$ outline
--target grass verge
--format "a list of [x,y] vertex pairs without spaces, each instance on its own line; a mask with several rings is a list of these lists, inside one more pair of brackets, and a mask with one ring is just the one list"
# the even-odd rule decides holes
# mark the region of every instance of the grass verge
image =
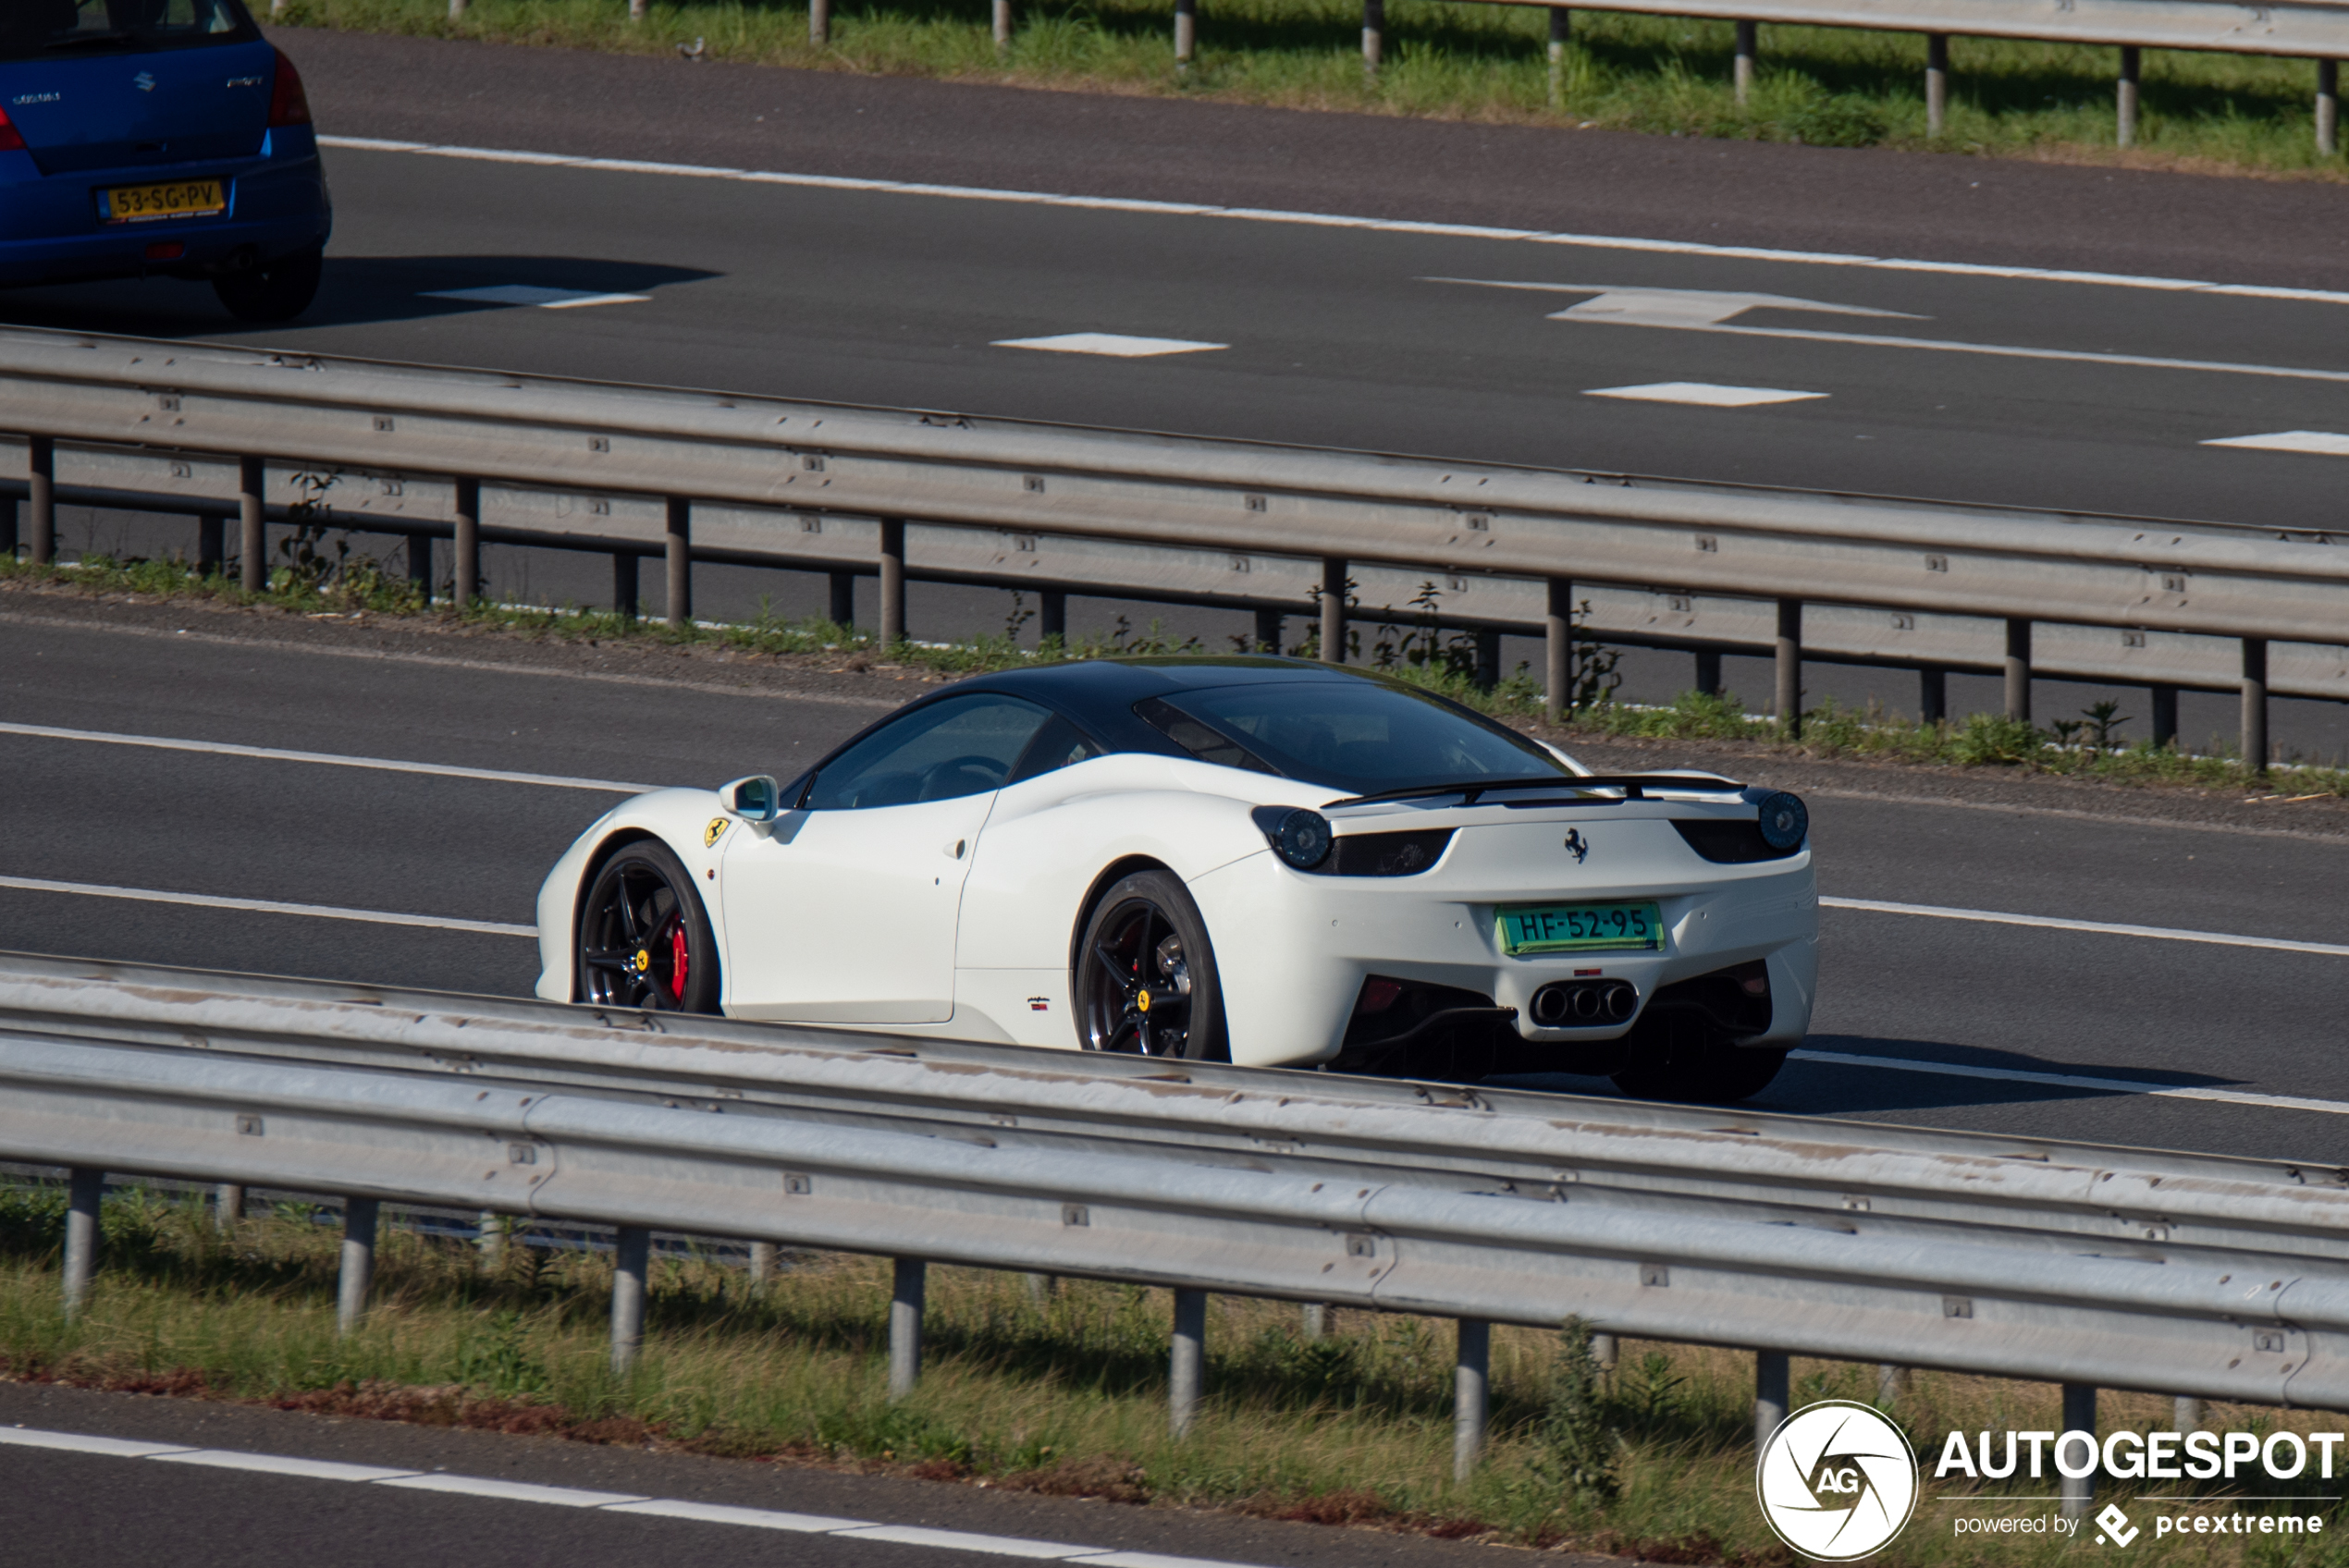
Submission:
[[[39,1186],[0,1190],[0,1373],[12,1378],[257,1403],[282,1408],[884,1472],[1127,1502],[1216,1507],[1273,1518],[1617,1553],[1657,1563],[1789,1564],[1752,1501],[1752,1360],[1735,1352],[1626,1341],[1611,1373],[1595,1368],[1582,1330],[1497,1329],[1493,1343],[1494,1442],[1474,1480],[1451,1483],[1451,1327],[1439,1320],[1346,1311],[1328,1338],[1305,1339],[1293,1306],[1218,1297],[1211,1306],[1207,1401],[1192,1436],[1177,1442],[1165,1433],[1166,1292],[1070,1280],[1039,1301],[1016,1275],[946,1268],[932,1270],[925,1376],[911,1400],[886,1399],[886,1262],[808,1254],[764,1286],[706,1258],[656,1262],[644,1359],[628,1379],[609,1374],[604,1315],[611,1271],[606,1256],[512,1247],[493,1273],[469,1244],[388,1229],[379,1248],[375,1306],[350,1340],[334,1336],[338,1231],[298,1204],[216,1233],[203,1207],[129,1188],[103,1209],[104,1266],[85,1317],[68,1328],[56,1312],[63,1193]],[[1931,1468],[1947,1432],[2060,1427],[2052,1388],[1919,1372],[1888,1405]],[[2070,1550],[2062,1539],[1956,1536],[1964,1492],[1929,1486],[1915,1524],[1876,1560],[1888,1564],[2040,1564]],[[2301,1565],[2349,1561],[2349,1538],[2248,1536],[2156,1543],[2149,1529],[2132,1555],[2158,1563]],[[1798,1360],[1795,1403],[1875,1395],[1876,1368]],[[2331,1430],[2331,1417],[2214,1406],[2209,1428]],[[2169,1427],[2168,1400],[2107,1394],[2104,1429]],[[2218,1513],[2273,1512],[2275,1501],[2213,1486],[2200,1492]],[[2345,1483],[2300,1479],[2271,1489],[2322,1496],[2330,1517]]]
[[[1789,741],[1776,720],[1752,716],[1734,693],[1685,692],[1665,706],[1617,703],[1614,650],[1578,633],[1568,676],[1572,701],[1562,730],[1544,726],[1542,688],[1523,666],[1487,689],[1476,684],[1474,637],[1443,626],[1432,583],[1412,613],[1350,621],[1348,659],[1436,691],[1502,720],[1571,743],[1576,738],[1717,741],[1773,747],[1785,754],[2035,774],[2122,785],[2244,792],[2272,802],[2349,796],[2349,768],[2294,757],[2264,774],[2245,766],[2227,739],[2214,736],[2199,753],[2122,737],[2133,717],[2108,703],[2043,727],[1984,712],[1930,724],[1828,702],[1804,714],[1800,741]],[[787,620],[765,613],[746,623],[671,628],[665,621],[563,606],[478,605],[465,611],[429,602],[407,579],[387,574],[372,558],[310,555],[273,570],[267,592],[250,595],[225,576],[200,574],[178,560],[119,561],[93,555],[68,567],[36,567],[0,556],[0,583],[266,608],[315,619],[400,620],[555,641],[677,648],[716,648],[855,671],[915,668],[949,678],[1063,659],[1225,650],[1166,636],[1156,623],[1138,630],[1121,617],[1112,627],[1023,646],[1018,637],[1035,613],[1016,593],[1003,634],[952,644],[904,643],[884,649],[858,630],[822,620]],[[1310,656],[1318,652],[1318,631],[1283,651]]]
[[295,25],[665,55],[698,43],[706,59],[1451,119],[1611,129],[1689,136],[1900,148],[2304,178],[2343,178],[2342,161],[2314,152],[2314,64],[2240,55],[2146,51],[2136,147],[2114,147],[2114,49],[1971,38],[1954,40],[1950,106],[1943,135],[1927,137],[1924,100],[1925,42],[1920,35],[1791,26],[1763,29],[1760,69],[1749,104],[1738,104],[1730,85],[1731,23],[1580,10],[1556,77],[1547,62],[1547,13],[1542,6],[1396,0],[1387,7],[1385,66],[1373,82],[1359,64],[1360,7],[1351,0],[1221,0],[1202,9],[1200,57],[1187,73],[1174,67],[1165,0],[1023,0],[1012,47],[996,52],[986,0],[843,0],[834,7],[830,47],[809,44],[806,6],[756,0],[658,0],[635,22],[621,0],[477,0],[455,19],[443,0],[291,0],[281,18]]

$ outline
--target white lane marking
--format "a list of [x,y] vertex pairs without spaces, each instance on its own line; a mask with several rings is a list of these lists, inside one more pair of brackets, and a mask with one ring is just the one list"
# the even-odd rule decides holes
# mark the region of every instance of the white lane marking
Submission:
[[224,742],[94,731],[0,721],[0,733],[37,738],[203,753],[250,758],[360,768],[603,792],[637,794],[650,791],[658,786],[607,780],[478,768],[363,756],[252,746]]
[[635,1513],[800,1533],[827,1533],[858,1527],[865,1522],[737,1506],[671,1500],[652,1500],[647,1501],[610,1505],[606,1511],[617,1513]]
[[1229,349],[1229,345],[1221,343],[1089,332],[995,341],[991,346],[1037,350],[1125,358],[1151,357]]
[[311,1478],[357,1482],[378,1481],[416,1475],[416,1471],[310,1459],[215,1450],[193,1450],[185,1452],[147,1455],[165,1463],[184,1464]]
[[651,1501],[640,1494],[609,1492],[441,1473],[403,1475],[373,1483],[388,1487],[577,1508],[595,1508]]
[[461,289],[423,291],[418,297],[491,304],[560,309],[568,309],[632,302],[649,302],[651,296],[627,293],[601,293],[525,285],[503,285]]
[[2349,456],[2349,435],[2315,431],[2297,430],[2208,440],[2198,443],[2203,446],[2332,456]]
[[[2349,382],[2349,372],[2081,350],[2069,350],[1809,329],[1736,325],[1728,318],[1771,302],[1772,296],[1666,290],[1614,290],[1635,303],[1623,309],[1590,310],[1608,297],[1603,287],[1428,276],[1421,281],[1544,292],[1598,292],[1601,298],[1551,314],[1548,319],[1770,338],[2072,362],[2249,375],[2333,383]],[[1855,313],[1838,307],[1789,300],[1786,306]]]
[[1793,251],[1502,227],[1391,220],[1323,214],[832,177],[436,144],[323,135],[316,140],[325,146],[469,160],[748,182],[794,187],[1153,214],[1485,239],[1522,241],[1588,249],[2048,282],[2349,305],[2349,292],[2028,267]]
[[306,1477],[633,1514],[883,1541],[923,1547],[1084,1564],[1086,1568],[1256,1568],[1252,1564],[855,1520],[470,1476],[441,1472],[423,1474],[331,1462],[26,1428],[0,1427],[0,1443],[113,1457],[169,1459]]
[[1740,408],[1826,398],[1829,394],[1782,389],[1685,382],[1669,382],[1586,390],[1583,395],[1591,397],[1722,408]]
[[0,888],[131,900],[436,929],[535,939],[538,934],[535,926],[317,905],[0,876]]
[[2349,945],[2322,943],[2202,931],[1877,900],[1821,896],[1818,903],[1825,908],[2004,925],[2173,941],[2250,948],[2327,956],[2349,956]]
[[189,1445],[157,1443],[72,1433],[56,1432],[18,1427],[0,1427],[0,1443],[124,1458],[143,1458],[194,1452]]
[[2268,1095],[2208,1087],[2161,1085],[2136,1081],[1935,1062],[1858,1054],[1805,1049],[1789,1051],[1792,1060],[1851,1067],[1873,1068],[1932,1075],[2019,1083],[2053,1087],[2214,1102],[2261,1108],[2349,1115],[2349,1102]]
[[1431,276],[1421,281],[1522,291],[1590,294],[1593,297],[1553,314],[1550,319],[1583,320],[1601,319],[1616,324],[1648,325],[1705,325],[1725,322],[1750,310],[1760,309],[1911,320],[1932,319],[1904,312],[1839,304],[1764,293],[1664,288],[1618,285],[1584,285],[1501,281]]

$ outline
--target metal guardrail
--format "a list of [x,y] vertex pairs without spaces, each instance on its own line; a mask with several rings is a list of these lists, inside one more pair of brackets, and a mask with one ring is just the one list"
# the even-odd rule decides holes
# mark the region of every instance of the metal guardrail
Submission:
[[[0,332],[0,429],[21,431],[32,558],[51,557],[60,477],[92,498],[137,499],[215,519],[237,511],[246,585],[261,587],[271,508],[315,497],[344,525],[451,540],[457,596],[471,598],[484,538],[611,552],[620,602],[633,608],[639,557],[663,555],[670,619],[691,617],[694,560],[743,561],[833,573],[879,575],[882,640],[903,636],[907,573],[1037,590],[1049,634],[1071,591],[1253,606],[1277,637],[1283,616],[1317,613],[1324,656],[1337,656],[1372,594],[1406,603],[1420,581],[1442,582],[1459,623],[1544,634],[1547,691],[1561,701],[1578,600],[1610,603],[1604,636],[1696,650],[1716,686],[1719,651],[1768,646],[1777,659],[1775,711],[1799,720],[1807,608],[1837,656],[1923,668],[1925,717],[1941,717],[1944,669],[2002,669],[2010,714],[2028,717],[2035,640],[2063,675],[2149,683],[2158,740],[2173,736],[2178,685],[2238,686],[2244,700],[2244,756],[2265,761],[2271,640],[2287,689],[2315,696],[2349,692],[2349,557],[2333,533],[1999,508],[1292,447],[15,329]],[[340,488],[299,484],[327,472]]]
[[104,1171],[347,1193],[345,1322],[363,1309],[378,1203],[389,1199],[621,1225],[614,1351],[624,1366],[641,1339],[645,1237],[656,1227],[896,1256],[892,1360],[903,1390],[917,1366],[923,1260],[1171,1285],[1177,1302],[1173,1405],[1178,1429],[1197,1409],[1204,1293],[1215,1292],[1461,1318],[1463,1466],[1482,1444],[1484,1325],[1585,1318],[1605,1333],[1755,1348],[1758,1423],[1785,1415],[1789,1353],[2064,1382],[2072,1410],[2098,1385],[2324,1409],[2349,1405],[2349,1171],[1715,1109],[1105,1056],[0,954],[0,1158],[68,1167],[76,1173],[65,1271],[68,1309],[87,1291]]

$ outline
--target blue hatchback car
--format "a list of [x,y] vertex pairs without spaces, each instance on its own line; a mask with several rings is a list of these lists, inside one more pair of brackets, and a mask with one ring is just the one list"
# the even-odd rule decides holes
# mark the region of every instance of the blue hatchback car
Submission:
[[266,41],[239,0],[0,0],[0,284],[33,284],[159,275],[211,282],[224,306],[246,321],[286,321],[302,312],[315,296],[331,221],[330,201],[301,81],[292,63]]

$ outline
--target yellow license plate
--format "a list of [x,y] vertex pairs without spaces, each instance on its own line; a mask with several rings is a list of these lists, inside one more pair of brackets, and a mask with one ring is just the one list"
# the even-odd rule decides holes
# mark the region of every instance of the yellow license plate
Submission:
[[103,189],[97,192],[101,221],[111,223],[152,221],[220,214],[227,209],[222,181],[208,179]]

